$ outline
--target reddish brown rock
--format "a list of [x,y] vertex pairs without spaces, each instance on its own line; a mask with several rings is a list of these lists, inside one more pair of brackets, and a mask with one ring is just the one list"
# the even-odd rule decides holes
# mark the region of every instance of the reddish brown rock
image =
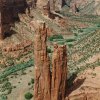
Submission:
[[15,45],[11,44],[7,45],[7,47],[2,48],[2,51],[6,53],[6,52],[9,53],[14,51],[23,50],[28,47],[32,46],[32,42],[28,40],[24,41],[20,43]]
[[66,46],[59,46],[58,48],[57,44],[54,48],[54,50],[52,58],[52,81],[51,96],[51,100],[65,100],[65,91],[66,87],[67,73],[67,57],[66,50]]
[[34,96],[35,100],[64,100],[65,98],[66,81],[67,77],[67,59],[66,50],[66,46],[59,46],[59,48],[56,44],[54,47],[54,51],[52,59],[52,73],[51,75],[50,68],[50,63],[49,58],[47,52],[47,47],[46,43],[47,35],[47,28],[45,26],[45,22],[39,29],[38,33],[35,35],[34,40],[34,53],[35,69],[35,76],[34,80],[35,78],[34,91]]
[[34,96],[35,100],[50,100],[50,90],[51,84],[50,79],[51,81],[50,76],[50,67],[49,58],[47,54],[47,48],[46,44],[47,34],[47,30],[45,26],[45,22],[41,27],[37,33],[34,38],[34,52],[35,68],[35,77],[34,92]]

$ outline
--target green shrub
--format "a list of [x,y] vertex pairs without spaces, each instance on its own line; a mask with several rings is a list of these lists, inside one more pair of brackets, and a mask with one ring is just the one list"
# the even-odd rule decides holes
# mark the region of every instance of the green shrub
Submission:
[[33,85],[34,83],[34,79],[32,77],[31,82]]
[[7,94],[10,94],[12,90],[12,86],[10,82],[9,83],[8,81],[4,83],[2,87],[1,91],[4,92],[7,90]]
[[0,98],[0,100],[7,100],[7,96],[5,95],[1,95]]
[[84,31],[81,29],[78,31],[82,33]]
[[24,69],[30,67],[34,65],[34,63],[33,59],[30,59],[29,61],[18,64],[7,68],[1,73],[0,74],[0,80],[3,78],[5,78],[10,75],[16,72]]
[[73,33],[75,34],[73,35],[77,37],[79,35],[77,33]]
[[0,64],[1,69],[2,68],[6,68],[7,67],[6,64]]
[[68,44],[69,48],[73,47],[73,44]]
[[34,96],[29,92],[27,92],[25,95],[25,99],[29,100]]
[[28,85],[29,86],[32,84],[29,82]]
[[13,86],[13,88],[16,88],[16,86]]
[[6,83],[9,79],[7,77],[5,78],[0,79],[0,84],[4,83],[6,80]]
[[100,24],[98,24],[97,27],[100,27]]
[[74,42],[76,40],[74,39],[67,39],[66,42]]
[[14,61],[11,59],[12,60],[8,60],[7,63],[10,65],[8,66],[13,66],[14,65]]
[[57,43],[60,45],[64,45],[65,43],[65,41],[58,41]]
[[47,48],[47,51],[48,53],[52,53],[52,50],[49,48]]
[[49,41],[53,41],[53,39],[64,39],[62,35],[54,35],[48,38]]

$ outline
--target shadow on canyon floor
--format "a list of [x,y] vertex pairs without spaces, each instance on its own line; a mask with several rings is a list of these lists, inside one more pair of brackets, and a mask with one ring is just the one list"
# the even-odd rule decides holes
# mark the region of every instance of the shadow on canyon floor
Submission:
[[86,78],[80,79],[78,79],[75,83],[74,80],[76,79],[77,75],[77,73],[73,73],[69,79],[67,81],[68,83],[66,87],[66,96],[70,95],[69,94],[77,89],[84,83],[85,79]]

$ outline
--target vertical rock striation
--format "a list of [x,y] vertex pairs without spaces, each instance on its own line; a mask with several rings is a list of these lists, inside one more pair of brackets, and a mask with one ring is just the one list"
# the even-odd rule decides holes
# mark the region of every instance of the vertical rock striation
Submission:
[[39,32],[35,35],[34,40],[35,38],[34,43],[34,51],[35,67],[35,81],[34,90],[34,94],[35,100],[47,100],[48,97],[48,100],[50,100],[50,89],[51,85],[50,78],[50,67],[49,58],[47,54],[47,47],[46,43],[47,35],[47,30],[45,26],[45,24],[44,22],[41,28],[39,28]]
[[34,96],[35,100],[64,100],[65,98],[65,91],[67,75],[67,65],[66,50],[66,46],[59,46],[55,45],[54,47],[54,51],[52,59],[52,73],[51,75],[50,68],[50,63],[49,58],[47,52],[47,47],[46,43],[47,35],[47,28],[45,27],[45,23],[43,23],[39,29],[37,33],[34,38],[34,52],[35,68],[35,77],[34,92]]
[[67,73],[67,61],[66,50],[66,46],[59,46],[59,47],[56,45],[55,45],[53,54],[52,59],[52,83],[51,94],[51,98],[52,96],[51,100],[65,100],[65,88],[66,90],[65,86],[66,88]]

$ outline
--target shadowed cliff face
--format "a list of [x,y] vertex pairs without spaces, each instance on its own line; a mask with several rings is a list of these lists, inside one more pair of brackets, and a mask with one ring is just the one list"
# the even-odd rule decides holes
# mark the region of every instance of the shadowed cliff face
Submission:
[[[10,0],[12,1],[6,0],[8,1],[2,2],[1,1],[2,5],[0,5],[1,17],[1,22],[4,23],[11,23],[15,21],[17,20],[14,18],[18,17],[18,14],[21,13],[25,13],[25,11],[28,6],[27,2],[25,1],[27,0]],[[8,20],[9,17],[10,20]],[[2,18],[2,16],[3,16],[3,17]]]
[[17,21],[19,21],[19,19],[18,14],[21,13],[25,13],[26,9],[28,6],[27,2],[25,1],[27,0],[7,0],[5,1],[0,1],[0,5],[1,3],[0,8],[0,18],[1,22],[0,20],[1,25],[0,38],[2,39],[6,37],[5,35],[9,36],[7,35],[10,35],[7,33],[10,33],[10,28],[13,24],[14,27],[14,23]]

